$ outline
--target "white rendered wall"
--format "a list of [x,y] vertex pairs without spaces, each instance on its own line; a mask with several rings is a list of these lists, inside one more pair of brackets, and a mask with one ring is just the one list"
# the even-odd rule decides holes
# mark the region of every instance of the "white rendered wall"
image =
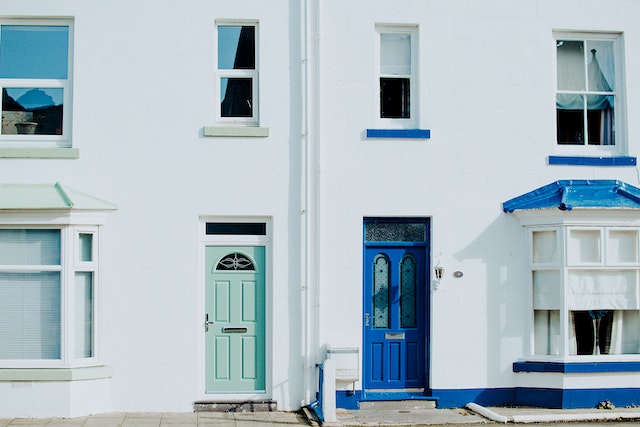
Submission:
[[[200,218],[252,217],[271,221],[273,232],[268,250],[275,261],[267,267],[267,393],[261,397],[274,399],[282,410],[299,408],[303,397],[300,333],[299,227],[300,71],[298,22],[300,13],[295,2],[238,0],[233,2],[189,1],[134,2],[119,0],[92,4],[81,0],[63,0],[58,2],[9,0],[2,5],[3,16],[73,17],[75,26],[73,96],[73,147],[80,149],[79,160],[0,159],[0,183],[61,183],[119,205],[105,226],[103,298],[105,362],[114,368],[111,404],[99,411],[192,411],[195,400],[209,398],[200,387],[204,373],[203,334],[203,281],[205,270],[199,259],[202,233]],[[214,125],[214,23],[219,19],[253,20],[258,23],[259,103],[260,126],[269,128],[268,138],[203,138],[203,127]],[[64,392],[49,398],[52,406],[66,405]],[[27,415],[52,415],[51,410],[37,412],[26,407]],[[11,391],[0,392],[1,401]],[[18,413],[0,413],[7,417]]]
[[[432,218],[431,262],[445,268],[445,276],[431,296],[430,388],[437,389],[460,389],[514,387],[520,384],[511,363],[526,355],[527,319],[527,271],[524,236],[518,220],[502,212],[500,203],[559,179],[617,179],[639,186],[637,171],[632,167],[549,166],[548,155],[558,155],[555,139],[555,51],[553,30],[606,31],[623,32],[627,115],[631,118],[638,112],[638,83],[631,77],[639,71],[640,58],[633,46],[640,44],[640,35],[635,22],[640,5],[627,1],[593,2],[576,7],[575,2],[443,1],[339,1],[322,1],[320,45],[321,197],[320,314],[320,345],[362,347],[362,222],[364,217],[389,216],[416,216]],[[377,128],[378,86],[375,65],[375,24],[417,25],[419,34],[419,93],[410,102],[419,102],[420,128],[432,130],[430,140],[399,140],[365,139],[365,129]],[[631,120],[626,123],[628,155],[638,156],[638,124]],[[464,277],[454,278],[452,272],[461,271]]]

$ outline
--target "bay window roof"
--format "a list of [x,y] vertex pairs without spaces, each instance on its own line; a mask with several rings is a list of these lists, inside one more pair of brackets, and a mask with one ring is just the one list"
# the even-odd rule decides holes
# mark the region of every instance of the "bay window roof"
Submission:
[[0,210],[64,210],[109,211],[116,210],[117,206],[111,203],[93,196],[84,193],[58,183],[53,184],[0,184]]
[[559,180],[514,198],[503,203],[503,211],[509,213],[519,210],[529,210],[558,208],[563,211],[569,211],[576,208],[581,209],[640,209],[640,189],[619,180]]

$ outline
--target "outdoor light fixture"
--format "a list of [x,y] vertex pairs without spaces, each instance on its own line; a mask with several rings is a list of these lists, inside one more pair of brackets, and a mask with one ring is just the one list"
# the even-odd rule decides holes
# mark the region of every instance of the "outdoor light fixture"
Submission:
[[439,280],[442,279],[442,278],[444,274],[444,268],[442,267],[437,266],[434,268],[435,278]]

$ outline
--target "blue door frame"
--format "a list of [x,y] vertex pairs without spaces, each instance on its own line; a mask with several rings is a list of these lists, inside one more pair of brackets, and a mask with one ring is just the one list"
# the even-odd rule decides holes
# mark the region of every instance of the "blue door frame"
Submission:
[[[420,219],[425,223],[426,231],[423,241],[367,241],[366,234],[364,239],[363,326],[363,391],[382,393],[424,393],[428,390],[429,320],[429,274],[428,261],[429,223],[427,219]],[[402,220],[390,220],[401,227]]]

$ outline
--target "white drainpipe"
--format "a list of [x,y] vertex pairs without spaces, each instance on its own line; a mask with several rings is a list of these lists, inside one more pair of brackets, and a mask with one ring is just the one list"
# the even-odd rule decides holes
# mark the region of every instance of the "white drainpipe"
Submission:
[[302,342],[304,363],[304,395],[301,403],[303,407],[315,400],[315,392],[317,391],[316,366],[318,355],[318,319],[317,308],[319,275],[317,266],[319,265],[319,183],[319,136],[317,111],[318,99],[318,62],[319,0],[304,0],[301,9],[301,110],[302,127],[301,150],[301,271]]

